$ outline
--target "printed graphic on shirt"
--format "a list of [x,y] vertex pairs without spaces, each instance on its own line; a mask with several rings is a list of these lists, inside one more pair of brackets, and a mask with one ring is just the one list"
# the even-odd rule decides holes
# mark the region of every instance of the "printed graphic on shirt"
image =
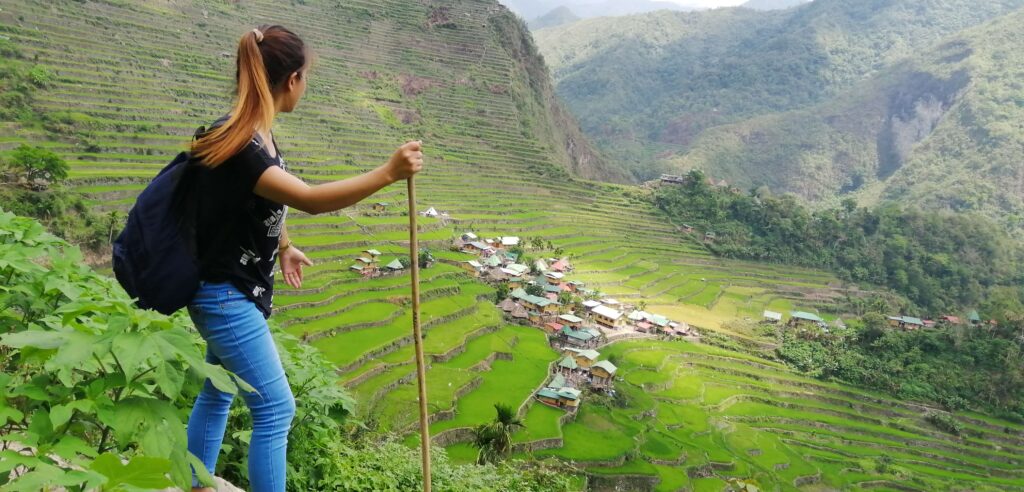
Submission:
[[240,247],[243,253],[239,261],[242,265],[248,265],[251,260],[254,264],[259,262],[262,259],[256,255],[256,253],[243,247]]
[[276,211],[271,211],[271,215],[263,221],[263,224],[268,227],[267,237],[278,237],[280,236],[285,216],[284,208]]
[[255,286],[252,292],[254,297],[258,297],[262,296],[262,295],[266,289],[260,286]]

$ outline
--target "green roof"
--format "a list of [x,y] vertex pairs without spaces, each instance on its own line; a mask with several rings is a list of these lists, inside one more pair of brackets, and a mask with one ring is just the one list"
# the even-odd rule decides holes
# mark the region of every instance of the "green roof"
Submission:
[[382,253],[379,251],[375,249],[370,249],[363,251],[375,256],[380,256]]
[[352,270],[361,271],[363,270],[363,266],[359,265],[354,265],[350,266],[351,271]]
[[972,310],[968,315],[968,319],[973,322],[977,322],[981,321],[979,314],[976,310]]
[[523,299],[530,295],[522,288],[515,288],[510,294],[511,297],[519,299]]
[[582,318],[577,317],[577,316],[570,314],[564,314],[559,316],[559,318],[568,322],[573,323],[579,323],[583,321]]
[[595,360],[601,355],[598,351],[591,349],[585,350],[579,350],[576,352],[591,360]]
[[403,269],[404,267],[401,262],[397,259],[396,259],[386,265],[386,267],[391,269],[398,270]]
[[546,397],[554,399],[558,399],[559,395],[556,391],[550,388],[543,388],[537,392],[537,397]]
[[572,388],[560,388],[557,393],[558,396],[574,400],[578,399],[580,395],[580,390]]
[[820,317],[815,314],[801,311],[794,311],[790,313],[792,318],[800,319],[817,322],[825,322]]
[[569,356],[565,356],[559,363],[559,367],[563,367],[571,369],[577,369],[578,365],[575,360],[575,359]]
[[566,326],[560,331],[568,337],[578,339],[582,341],[587,341],[595,337],[594,335],[584,330],[575,330],[567,326]]
[[607,360],[603,360],[593,364],[592,368],[593,367],[600,367],[606,371],[610,374],[614,374],[617,370],[617,368],[614,364]]
[[548,388],[557,389],[564,387],[566,385],[565,378],[561,373],[556,373],[552,380],[550,384],[549,382]]

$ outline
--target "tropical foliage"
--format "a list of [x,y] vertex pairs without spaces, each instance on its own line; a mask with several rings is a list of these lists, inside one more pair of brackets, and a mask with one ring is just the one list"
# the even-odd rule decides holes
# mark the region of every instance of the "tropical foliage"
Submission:
[[1021,247],[997,226],[982,217],[925,211],[893,205],[872,209],[858,208],[853,201],[845,201],[842,207],[811,211],[791,195],[774,196],[764,188],[745,194],[733,189],[711,185],[700,170],[686,175],[685,184],[661,186],[654,196],[655,203],[678,225],[687,223],[715,236],[706,246],[721,256],[825,267],[849,280],[887,286],[902,294],[929,313],[940,314],[944,311],[980,303],[996,287],[1009,286],[1011,295],[1022,299]]

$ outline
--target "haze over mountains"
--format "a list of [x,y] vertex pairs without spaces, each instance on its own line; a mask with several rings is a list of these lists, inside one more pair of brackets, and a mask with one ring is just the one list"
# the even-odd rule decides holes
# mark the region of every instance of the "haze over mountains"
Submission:
[[1019,225],[1024,174],[1015,153],[1022,143],[1018,113],[1024,94],[1016,84],[1024,14],[1018,12],[1024,1],[1012,0],[993,2],[902,0],[885,1],[820,0],[794,9],[766,11],[734,8],[697,12],[657,12],[629,17],[589,19],[533,32],[557,83],[557,89],[593,140],[640,181],[696,167],[744,189],[765,185],[777,192],[791,191],[813,201],[831,201],[850,195],[867,204],[890,198],[957,210],[981,210],[1012,225]]

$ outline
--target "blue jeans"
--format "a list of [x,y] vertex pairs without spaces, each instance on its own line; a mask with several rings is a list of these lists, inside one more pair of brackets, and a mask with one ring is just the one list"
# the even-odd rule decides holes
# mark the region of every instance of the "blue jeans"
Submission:
[[[284,492],[285,486],[287,436],[295,411],[295,402],[267,323],[255,304],[232,284],[203,282],[187,309],[195,325],[207,344],[206,362],[221,365],[255,388],[256,392],[242,392],[244,400],[251,411],[253,426],[249,448],[248,465],[251,490],[255,492]],[[190,415],[187,431],[189,451],[202,460],[210,474],[214,472],[222,443],[233,395],[219,390],[207,379]],[[194,474],[193,485],[199,486]]]

